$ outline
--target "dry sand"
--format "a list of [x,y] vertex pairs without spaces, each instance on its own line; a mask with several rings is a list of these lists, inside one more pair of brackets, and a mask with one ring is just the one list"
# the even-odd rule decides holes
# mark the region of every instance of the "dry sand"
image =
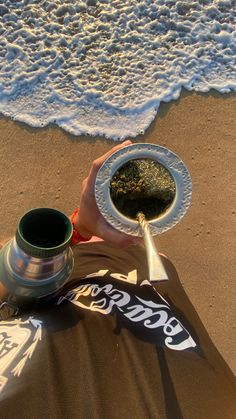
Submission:
[[[184,287],[214,343],[236,375],[236,298],[235,275],[235,174],[236,148],[235,142],[236,124],[236,95],[232,94],[223,96],[215,93],[205,94],[192,94],[184,92],[178,101],[162,105],[154,122],[145,134],[134,140],[136,142],[148,142],[166,146],[179,155],[188,167],[192,176],[193,184],[193,195],[192,206],[182,221],[174,228],[161,236],[156,240],[160,251],[168,255],[175,266]],[[14,235],[17,222],[23,213],[34,207],[44,206],[56,208],[68,214],[79,204],[81,182],[88,172],[91,162],[113,146],[114,142],[103,138],[73,137],[53,126],[43,129],[35,129],[3,117],[0,119],[1,175],[0,198],[1,217],[0,237],[4,238]]]

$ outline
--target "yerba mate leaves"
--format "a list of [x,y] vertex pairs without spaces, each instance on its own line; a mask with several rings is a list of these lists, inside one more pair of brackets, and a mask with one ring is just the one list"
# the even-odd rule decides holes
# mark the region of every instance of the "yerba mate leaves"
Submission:
[[164,212],[171,204],[175,196],[175,183],[171,175],[168,170],[156,161],[149,159],[135,159],[129,161],[120,168],[117,171],[112,178],[110,184],[110,191],[113,202],[119,211],[131,218],[136,219],[137,213],[140,211],[144,213],[147,219],[151,219],[156,218]]

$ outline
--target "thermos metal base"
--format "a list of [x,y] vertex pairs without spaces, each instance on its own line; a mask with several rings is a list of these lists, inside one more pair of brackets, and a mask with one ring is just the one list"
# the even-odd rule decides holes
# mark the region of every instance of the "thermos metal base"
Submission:
[[68,255],[67,260],[61,270],[50,277],[47,277],[47,279],[41,279],[37,281],[28,279],[22,277],[12,270],[9,261],[9,253],[12,241],[8,241],[2,249],[0,253],[0,280],[4,286],[11,293],[17,296],[29,298],[36,298],[46,296],[55,292],[59,290],[67,281],[73,269],[74,262],[73,255],[71,248],[68,249]]

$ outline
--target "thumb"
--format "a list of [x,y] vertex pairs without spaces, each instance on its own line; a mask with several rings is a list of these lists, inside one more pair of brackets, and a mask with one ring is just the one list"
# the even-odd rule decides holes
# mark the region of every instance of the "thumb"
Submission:
[[117,230],[111,226],[106,222],[107,223],[103,222],[99,229],[100,234],[99,235],[103,240],[111,242],[120,245],[126,246],[131,245],[135,245],[141,243],[142,239],[141,237],[132,236],[121,232]]

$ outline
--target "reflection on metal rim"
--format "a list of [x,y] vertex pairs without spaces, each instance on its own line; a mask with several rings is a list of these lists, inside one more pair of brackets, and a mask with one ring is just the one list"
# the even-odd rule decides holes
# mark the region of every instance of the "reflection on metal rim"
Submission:
[[134,159],[151,159],[156,161],[165,167],[169,172],[175,182],[176,191],[174,200],[169,208],[162,215],[155,219],[149,220],[149,225],[152,235],[156,235],[166,231],[176,225],[185,214],[191,203],[192,187],[191,177],[183,161],[175,154],[166,148],[154,144],[144,143],[140,143],[127,146],[119,150],[110,156],[103,164],[99,170],[96,178],[95,191],[96,203],[101,213],[109,224],[110,224],[116,229],[127,234],[138,236],[142,236],[141,230],[137,221],[130,219],[116,209],[110,195],[110,183],[111,179],[117,170],[127,162]]

